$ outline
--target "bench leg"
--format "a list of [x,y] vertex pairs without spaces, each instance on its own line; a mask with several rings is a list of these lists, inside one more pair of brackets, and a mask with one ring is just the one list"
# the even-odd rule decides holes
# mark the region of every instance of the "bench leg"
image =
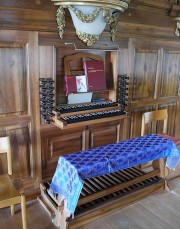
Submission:
[[165,185],[164,187],[166,191],[171,191],[168,185],[166,177],[168,176],[169,172],[168,168],[165,166],[165,160],[166,159],[163,158],[153,161],[152,165],[154,169],[159,169],[160,171],[160,177],[164,179],[165,181]]

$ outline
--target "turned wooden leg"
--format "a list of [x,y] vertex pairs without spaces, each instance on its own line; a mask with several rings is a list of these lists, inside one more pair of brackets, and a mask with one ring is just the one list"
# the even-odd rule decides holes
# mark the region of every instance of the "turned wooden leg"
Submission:
[[11,205],[10,207],[11,211],[11,215],[14,215],[15,214],[14,205]]
[[22,223],[23,229],[27,229],[27,224],[26,213],[26,209],[25,196],[22,195],[21,198],[21,204],[22,218]]

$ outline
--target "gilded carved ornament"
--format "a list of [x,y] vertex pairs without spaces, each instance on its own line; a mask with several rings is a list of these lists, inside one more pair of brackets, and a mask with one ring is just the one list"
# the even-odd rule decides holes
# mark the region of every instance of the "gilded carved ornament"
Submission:
[[[68,1],[54,0],[50,0],[54,2],[54,4],[59,6],[59,7],[57,11],[56,18],[58,26],[59,31],[59,35],[61,39],[63,38],[65,25],[66,25],[65,16],[65,8],[72,11],[81,22],[86,23],[92,23],[99,15],[101,11],[104,19],[104,22],[110,26],[110,30],[112,41],[114,41],[117,30],[118,24],[119,15],[127,9],[130,2],[130,0],[105,0],[97,1],[93,0],[75,1]],[[88,46],[90,46],[94,44],[100,38],[101,34],[94,34],[81,31],[77,30],[76,28],[76,33],[80,40],[86,44]],[[95,10],[90,14],[85,14],[80,10],[73,6],[90,6],[88,5],[95,6],[96,6]]]

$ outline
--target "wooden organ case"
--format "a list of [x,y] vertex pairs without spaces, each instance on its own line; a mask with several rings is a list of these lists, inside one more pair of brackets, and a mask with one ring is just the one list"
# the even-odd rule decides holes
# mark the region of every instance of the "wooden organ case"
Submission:
[[[163,164],[163,159],[155,164],[154,169],[147,173],[136,168],[131,168],[91,179],[84,180],[85,184],[81,193],[77,208],[75,212],[75,219],[71,218],[67,219],[67,228],[77,228],[97,218],[114,211],[124,206],[142,198],[147,195],[165,187]],[[121,110],[117,103],[112,101],[108,101],[101,103],[95,103],[71,106],[60,107],[56,107],[54,112],[49,118],[53,125],[57,127],[55,132],[49,133],[49,138],[47,132],[43,136],[47,143],[43,148],[49,150],[61,148],[65,145],[68,150],[67,144],[71,141],[71,145],[78,142],[72,136],[76,131],[77,138],[82,140],[81,150],[85,150],[89,148],[93,148],[102,145],[118,142],[128,138],[127,133],[124,127],[128,127],[129,118],[124,110]],[[49,189],[50,181],[48,181],[40,184],[41,194],[38,198],[40,202],[45,208],[52,218],[52,219],[56,226],[59,226],[60,215],[63,213],[63,206],[59,206],[55,196],[51,195],[48,190]],[[71,75],[70,62],[79,58],[83,60],[89,58],[95,60],[101,60],[102,58],[93,54],[85,53],[80,53],[76,54],[70,55],[65,58],[65,75]],[[108,117],[92,118],[89,119],[89,114],[95,113],[99,112],[108,114],[114,112],[117,114]],[[54,164],[54,169],[44,173],[44,178],[48,180],[47,178],[52,177],[57,163],[58,155],[56,155],[56,161],[51,160]],[[61,155],[73,152],[79,151],[78,146],[76,151],[76,149],[69,145],[69,151],[63,151]],[[84,114],[88,116],[88,119],[78,121],[81,115],[84,119]],[[57,136],[57,134],[63,135],[65,137]],[[112,137],[108,138],[107,139],[107,135]],[[73,117],[72,120],[68,117]]]
[[[57,78],[53,77],[54,83],[54,92],[56,91],[56,96],[51,100],[56,100],[57,105],[58,104],[66,103],[66,99],[64,85],[64,75],[71,75],[84,74],[83,65],[83,60],[87,59],[100,60],[104,59],[106,68],[105,69],[105,73],[107,85],[107,90],[93,92],[94,98],[98,98],[100,97],[107,100],[100,105],[100,103],[79,104],[80,112],[75,107],[75,105],[71,106],[70,105],[64,106],[57,106],[53,112],[52,117],[48,116],[48,122],[52,123],[49,125],[44,124],[44,119],[42,119],[41,131],[42,149],[42,174],[43,180],[48,179],[52,177],[56,168],[58,158],[62,155],[97,147],[103,145],[114,143],[128,139],[129,135],[129,131],[127,127],[130,120],[128,115],[121,115],[103,118],[72,123],[68,124],[59,119],[59,110],[61,115],[61,117],[78,114],[87,114],[96,112],[100,112],[112,110],[117,110],[118,106],[116,102],[116,95],[112,96],[110,95],[111,91],[114,91],[113,83],[113,79],[111,71],[112,66],[111,53],[107,52],[106,54],[102,53],[102,56],[96,55],[89,53],[78,53],[74,54],[74,50],[71,50],[72,54],[65,56],[65,59],[61,53],[57,53],[57,63],[59,64],[56,69],[62,69],[62,75],[57,71]],[[43,48],[41,55],[44,55]],[[67,110],[64,113],[60,110]],[[84,109],[87,104],[88,109]],[[64,58],[64,62],[61,61]],[[45,76],[41,74],[43,78]],[[72,112],[74,108],[75,112]],[[58,88],[56,89],[56,84]],[[68,143],[71,142],[71,145]]]

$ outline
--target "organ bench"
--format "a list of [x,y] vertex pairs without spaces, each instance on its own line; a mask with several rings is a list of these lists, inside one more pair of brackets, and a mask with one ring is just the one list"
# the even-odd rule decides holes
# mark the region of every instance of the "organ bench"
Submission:
[[[89,222],[121,208],[150,194],[167,188],[166,179],[166,173],[165,158],[167,158],[167,162],[166,164],[171,162],[172,156],[180,156],[180,154],[173,142],[157,135],[148,135],[146,136],[92,149],[60,157],[57,168],[52,181],[41,184],[41,194],[38,198],[40,202],[45,208],[51,216],[54,224],[62,229],[77,228]],[[141,170],[137,168],[137,165],[151,160],[154,160],[152,170],[147,172]],[[63,190],[66,185],[63,180],[67,174],[69,174],[69,178],[67,182],[71,181],[72,186],[68,186],[67,190]],[[73,192],[65,196],[68,190]],[[93,161],[92,169],[89,160]],[[66,164],[67,171],[63,168]],[[71,187],[76,187],[76,190],[75,190]],[[75,208],[75,212],[71,209]]]

